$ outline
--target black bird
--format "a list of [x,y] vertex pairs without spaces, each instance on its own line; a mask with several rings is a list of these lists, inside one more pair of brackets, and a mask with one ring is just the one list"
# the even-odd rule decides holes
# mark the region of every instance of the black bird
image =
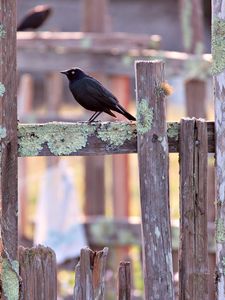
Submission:
[[76,101],[87,110],[96,111],[89,120],[89,123],[93,121],[103,112],[104,112],[114,117],[116,117],[111,110],[115,111],[125,116],[129,120],[135,121],[136,119],[123,108],[119,103],[116,97],[109,91],[98,81],[92,77],[84,73],[80,68],[75,68],[68,70],[60,72],[66,75],[69,81],[69,87]]
[[22,20],[18,26],[16,31],[34,30],[40,27],[46,20],[50,15],[52,13],[52,9],[50,6],[46,5],[38,5],[31,9],[27,14]]

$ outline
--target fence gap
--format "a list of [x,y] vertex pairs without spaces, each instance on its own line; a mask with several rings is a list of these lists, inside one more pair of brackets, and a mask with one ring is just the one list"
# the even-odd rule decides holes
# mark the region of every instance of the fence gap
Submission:
[[208,244],[207,221],[207,157],[208,153],[207,126],[206,121],[199,119],[200,120],[186,118],[181,120],[180,137],[180,246],[179,269],[179,299],[190,299],[197,300],[201,299],[205,300],[208,299]]
[[44,247],[39,245],[39,246],[28,249],[20,246],[19,251],[20,275],[22,279],[22,285],[21,287],[22,295],[21,299],[26,300],[48,300],[46,299],[57,300],[57,272],[56,257],[54,251],[48,247]]
[[118,273],[118,289],[117,293],[118,293],[117,299],[120,300],[125,300],[123,299],[130,300],[131,298],[131,269],[130,262],[122,262],[124,261],[120,262]]
[[174,299],[172,260],[171,237],[169,205],[168,168],[168,144],[166,131],[165,112],[165,95],[162,84],[164,80],[164,64],[161,60],[153,61],[140,61],[136,63],[137,122],[137,136],[139,167],[142,221],[143,247],[144,280],[145,288],[145,299]]
[[106,261],[108,252],[108,248],[105,247],[102,251],[97,251],[95,252],[87,247],[81,250],[80,260],[76,267],[75,272],[76,273],[75,278],[74,296],[74,300],[104,300],[104,289],[105,287],[104,278],[106,266]]

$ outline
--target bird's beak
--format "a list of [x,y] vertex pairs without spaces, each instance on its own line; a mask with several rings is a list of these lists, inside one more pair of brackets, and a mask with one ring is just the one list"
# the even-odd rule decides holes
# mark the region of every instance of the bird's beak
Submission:
[[61,71],[60,73],[65,74],[63,75],[67,75],[67,71]]

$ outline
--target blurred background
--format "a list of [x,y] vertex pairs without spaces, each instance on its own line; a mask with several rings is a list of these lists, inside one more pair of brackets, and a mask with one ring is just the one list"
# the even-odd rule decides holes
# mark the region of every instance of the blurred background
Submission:
[[[181,117],[188,116],[203,117],[213,121],[212,81],[209,75],[210,51],[211,1],[156,0],[59,0],[49,1],[17,0],[18,16],[18,118],[21,123],[40,123],[54,121],[76,122],[89,120],[91,114],[76,103],[69,91],[68,82],[59,71],[73,67],[79,67],[99,80],[118,97],[119,101],[131,114],[136,115],[135,98],[134,63],[135,59],[146,59],[163,58],[166,63],[166,80],[174,87],[174,93],[166,99],[167,121],[179,121]],[[74,282],[74,270],[81,248],[88,244],[94,251],[109,245],[110,250],[106,280],[108,291],[107,299],[114,299],[115,273],[120,260],[131,260],[133,284],[132,293],[134,299],[143,299],[143,285],[141,261],[140,211],[139,180],[137,154],[124,155],[83,157],[35,157],[19,159],[20,244],[29,247],[35,244],[43,244],[52,247],[57,254],[59,291],[62,299],[71,299]],[[179,175],[178,154],[170,154],[170,197],[173,243],[174,277],[177,282],[179,231]],[[209,155],[209,183],[208,187],[209,209],[209,229],[214,220],[214,159]],[[25,19],[35,12],[47,9],[51,12],[42,16],[40,27],[34,28],[31,18],[26,24]],[[215,261],[213,242],[209,254],[210,262],[210,272],[213,273]],[[214,298],[213,278],[210,282],[210,300]],[[102,114],[98,119],[102,121],[113,121],[106,115]],[[123,117],[118,116],[118,120],[126,121]],[[33,10],[38,4],[43,6]]]

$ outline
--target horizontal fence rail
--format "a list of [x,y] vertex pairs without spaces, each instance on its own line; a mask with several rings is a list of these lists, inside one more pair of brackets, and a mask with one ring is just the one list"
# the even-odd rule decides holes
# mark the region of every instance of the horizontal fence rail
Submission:
[[134,77],[134,71],[133,73],[134,64],[137,59],[149,60],[150,57],[155,58],[162,57],[166,63],[166,72],[167,76],[184,73],[187,77],[187,61],[192,62],[199,65],[199,68],[208,73],[209,68],[211,64],[211,54],[204,54],[201,56],[182,52],[157,50],[160,41],[156,37],[144,35],[139,37],[136,35],[129,35],[128,38],[122,38],[121,34],[116,33],[112,34],[108,39],[100,34],[93,34],[87,33],[82,36],[80,32],[76,33],[56,33],[44,32],[40,33],[20,32],[17,35],[17,46],[18,70],[25,72],[37,71],[41,72],[58,71],[65,68],[65,66],[70,66],[72,60],[73,64],[92,72],[99,72],[110,75],[126,75]]
[[[85,122],[68,123],[52,122],[53,123],[39,124],[18,124],[18,154],[20,157],[39,156],[67,156],[90,155],[118,154],[133,153],[137,153],[137,132],[135,123],[121,122],[95,122],[91,123]],[[179,140],[180,124],[177,122],[167,123],[167,132],[169,148],[169,153],[175,153],[179,152]],[[215,149],[214,130],[214,122],[207,122],[208,144],[208,153],[214,153]]]

